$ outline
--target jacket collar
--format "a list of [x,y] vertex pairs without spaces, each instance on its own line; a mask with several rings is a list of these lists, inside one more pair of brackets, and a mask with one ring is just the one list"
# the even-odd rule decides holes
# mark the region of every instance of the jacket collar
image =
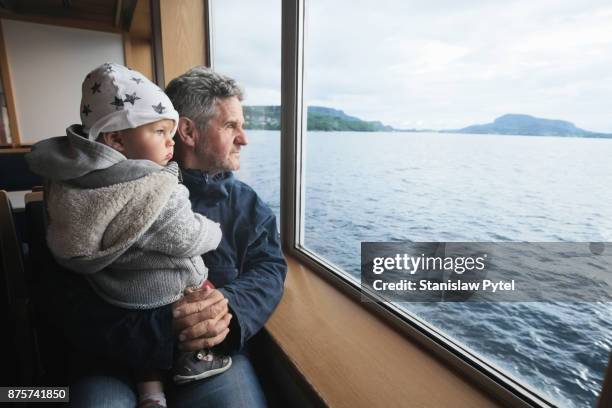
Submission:
[[[69,182],[84,188],[97,188],[135,180],[153,173],[161,171],[164,167],[147,160],[128,160],[124,155],[104,144],[87,139],[83,134],[82,125],[72,125],[67,130],[67,136],[46,139],[35,144],[26,158],[33,172],[51,180]],[[177,168],[172,171],[173,175],[179,172]]]
[[231,187],[235,179],[232,172],[224,172],[213,175],[207,173],[200,170],[188,169],[182,169],[182,176],[183,182],[190,192],[191,194],[206,195],[207,198],[219,200],[229,197]]

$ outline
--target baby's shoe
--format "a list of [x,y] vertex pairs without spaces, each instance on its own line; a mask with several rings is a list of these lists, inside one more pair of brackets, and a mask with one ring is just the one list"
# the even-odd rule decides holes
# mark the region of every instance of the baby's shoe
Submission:
[[231,367],[232,361],[231,357],[227,356],[214,354],[211,349],[206,349],[195,352],[179,352],[178,356],[175,361],[174,368],[174,374],[173,378],[176,383],[180,384],[206,378],[225,372]]

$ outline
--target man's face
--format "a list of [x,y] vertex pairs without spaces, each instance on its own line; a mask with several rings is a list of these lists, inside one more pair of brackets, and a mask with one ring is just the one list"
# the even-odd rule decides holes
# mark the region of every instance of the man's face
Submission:
[[217,113],[208,123],[207,128],[200,132],[200,135],[196,142],[195,151],[201,165],[200,169],[207,171],[213,174],[223,171],[234,171],[240,169],[240,152],[241,146],[245,145],[249,142],[243,128],[244,120],[242,106],[238,98],[234,97],[222,99],[217,101],[216,108]]

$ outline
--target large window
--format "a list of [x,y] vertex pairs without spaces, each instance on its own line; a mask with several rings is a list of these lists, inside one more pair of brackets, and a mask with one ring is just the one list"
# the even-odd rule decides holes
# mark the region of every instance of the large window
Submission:
[[[284,177],[296,173],[295,190],[291,179],[282,186],[290,213],[283,214],[285,241],[295,238],[296,251],[321,261],[354,285],[359,285],[361,241],[464,242],[571,242],[612,241],[612,166],[612,124],[608,102],[612,91],[612,9],[607,1],[546,1],[515,0],[505,3],[476,1],[458,2],[310,0],[284,3],[305,5],[305,31],[298,30],[295,43],[284,49],[285,90],[296,84],[283,106],[284,118],[299,118],[285,123]],[[468,358],[486,362],[502,378],[518,380],[524,389],[560,406],[578,407],[595,405],[612,345],[612,306],[608,303],[516,302],[512,303],[397,303],[405,320],[420,321],[468,353]],[[277,214],[280,207],[280,23],[281,1],[213,1],[214,68],[239,80],[246,88],[245,112],[250,143],[243,151],[239,177],[254,187]],[[284,15],[290,29],[292,16]]]
[[215,70],[236,79],[245,88],[245,98],[243,102],[245,121],[245,128],[248,136],[249,144],[241,150],[241,168],[236,176],[254,188],[262,199],[273,209],[279,221],[280,184],[279,180],[280,162],[280,116],[281,0],[268,0],[255,2],[244,0],[223,1],[211,1],[212,15],[213,66]]
[[[496,2],[428,2],[390,0],[371,2],[309,0],[305,2],[304,67],[302,157],[301,239],[298,246],[342,270],[359,284],[361,241],[447,242],[452,241],[506,242],[510,241],[581,242],[612,241],[612,165],[612,122],[608,103],[612,89],[612,9],[607,1],[542,1],[516,0],[502,5]],[[423,320],[497,369],[560,406],[594,406],[612,346],[612,306],[608,303],[531,303],[398,303],[407,316]]]

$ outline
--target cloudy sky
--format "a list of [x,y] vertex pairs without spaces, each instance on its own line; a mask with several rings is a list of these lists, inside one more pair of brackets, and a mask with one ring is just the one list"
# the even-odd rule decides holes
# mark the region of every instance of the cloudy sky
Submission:
[[[305,95],[307,104],[333,107],[366,120],[378,120],[398,128],[449,129],[490,122],[505,113],[523,113],[545,118],[569,120],[584,129],[612,133],[612,2],[608,0],[446,0],[419,1],[403,0],[354,1],[342,0],[310,0],[306,2],[307,14]],[[281,0],[222,0],[213,3],[215,68],[238,79],[247,89],[246,105],[280,104],[280,58]]]

